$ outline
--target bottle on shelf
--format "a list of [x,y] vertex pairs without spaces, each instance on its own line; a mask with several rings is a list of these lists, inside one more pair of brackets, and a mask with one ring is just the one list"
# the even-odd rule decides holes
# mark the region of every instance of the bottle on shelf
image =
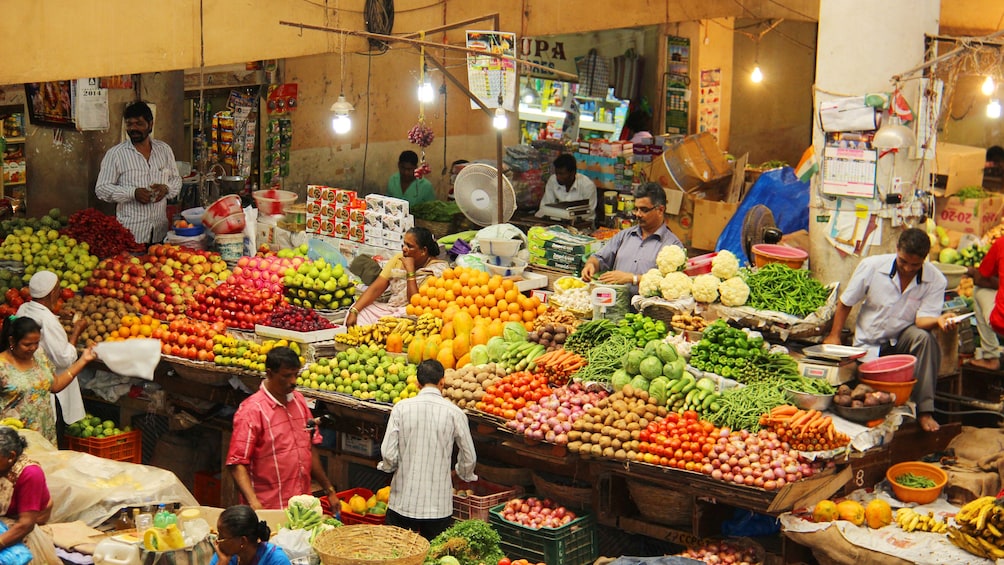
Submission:
[[134,523],[129,514],[125,508],[120,510],[120,511],[114,525],[114,530],[128,530],[134,528]]
[[177,518],[175,514],[167,509],[165,504],[159,504],[158,510],[153,519],[153,526],[159,528],[165,528],[169,525],[177,523]]

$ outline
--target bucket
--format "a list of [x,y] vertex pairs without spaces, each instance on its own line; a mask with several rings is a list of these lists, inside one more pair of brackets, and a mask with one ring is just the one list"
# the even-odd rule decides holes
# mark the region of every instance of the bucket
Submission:
[[140,553],[138,545],[127,543],[110,538],[106,538],[97,544],[93,553],[93,558],[95,565],[141,565]]
[[228,263],[232,263],[238,261],[244,254],[244,234],[225,234],[216,236],[216,247],[222,259]]

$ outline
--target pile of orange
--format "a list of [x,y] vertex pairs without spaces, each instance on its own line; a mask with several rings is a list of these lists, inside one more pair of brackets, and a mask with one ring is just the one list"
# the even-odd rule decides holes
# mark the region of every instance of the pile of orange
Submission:
[[465,311],[474,319],[482,318],[490,320],[515,321],[530,324],[546,310],[546,305],[542,304],[538,298],[525,296],[518,289],[513,280],[465,267],[444,270],[441,277],[430,277],[426,279],[416,294],[412,296],[406,308],[406,314],[416,316],[427,313],[441,318],[448,310]]
[[154,332],[160,329],[163,323],[149,315],[144,315],[140,316],[129,314],[121,318],[120,323],[120,327],[116,330],[112,331],[105,341],[117,341],[127,339],[134,337],[147,338],[153,337]]

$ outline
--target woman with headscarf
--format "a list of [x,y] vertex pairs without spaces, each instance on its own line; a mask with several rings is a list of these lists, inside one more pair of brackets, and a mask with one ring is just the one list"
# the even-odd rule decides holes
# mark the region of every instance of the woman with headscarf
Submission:
[[77,360],[66,369],[57,373],[40,347],[41,327],[33,318],[12,316],[5,319],[0,334],[0,343],[7,347],[0,352],[0,417],[14,417],[22,420],[27,427],[40,433],[52,442],[56,443],[55,416],[50,397],[51,393],[63,390],[70,384],[89,362],[97,358],[92,348],[86,349]]
[[37,527],[48,521],[53,507],[44,472],[38,464],[23,454],[28,442],[12,428],[4,426],[0,428],[0,515],[8,529],[0,535],[0,549],[9,547],[22,541],[32,553],[32,564],[60,564],[52,539]]
[[221,513],[217,522],[216,554],[211,558],[210,565],[290,565],[290,560],[282,549],[268,542],[271,531],[266,522],[260,519],[252,508],[246,505],[236,505],[228,508]]

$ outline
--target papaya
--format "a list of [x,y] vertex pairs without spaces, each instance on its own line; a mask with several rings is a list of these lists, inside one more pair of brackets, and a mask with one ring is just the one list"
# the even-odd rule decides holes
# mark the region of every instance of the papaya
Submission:
[[458,333],[453,339],[453,352],[454,358],[459,359],[470,352],[470,333]]
[[[423,360],[432,359],[436,359],[439,353],[443,339],[440,335],[432,335],[427,338],[424,349],[423,356]],[[451,342],[451,349],[452,347],[452,340]]]
[[478,345],[485,345],[490,337],[488,324],[483,322],[478,322],[475,326],[471,333],[470,342],[471,347]]
[[409,363],[416,365],[420,363],[423,359],[425,344],[426,341],[424,337],[414,336],[407,350],[407,359]]
[[883,500],[877,498],[870,501],[864,508],[865,521],[870,528],[877,529],[888,525],[892,523],[892,511],[890,505]]
[[460,310],[454,315],[453,320],[455,335],[469,335],[474,327],[474,322],[472,316],[465,310]]
[[455,368],[456,362],[456,358],[454,357],[453,350],[452,340],[446,340],[442,342],[440,349],[433,358],[441,363],[445,369],[450,369]]
[[453,322],[446,322],[441,329],[439,335],[444,339],[453,339],[456,335],[455,331],[455,327]]
[[378,500],[385,503],[389,501],[389,497],[391,490],[391,486],[385,486],[377,491],[376,496]]
[[348,504],[350,508],[351,512],[362,515],[366,513],[367,507],[367,499],[355,493],[350,499]]
[[865,520],[865,511],[861,504],[852,500],[845,500],[837,504],[837,511],[840,519],[848,521],[859,526],[863,524]]
[[503,335],[504,325],[500,319],[493,319],[488,326],[488,330],[489,338]]
[[471,357],[470,352],[462,356],[457,360],[454,369],[458,369],[462,368],[467,365],[471,363]]
[[822,500],[815,505],[812,514],[813,522],[830,522],[837,519],[838,515],[837,505],[832,500]]

